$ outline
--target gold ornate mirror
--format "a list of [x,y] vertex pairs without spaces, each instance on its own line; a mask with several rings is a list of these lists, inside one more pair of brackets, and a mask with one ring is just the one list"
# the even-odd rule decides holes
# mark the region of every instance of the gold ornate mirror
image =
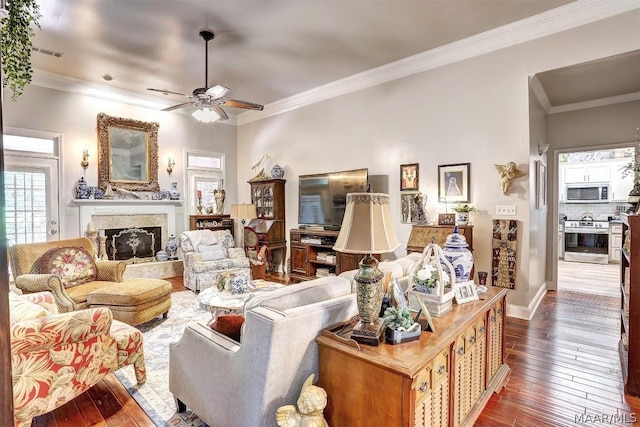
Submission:
[[159,124],[155,122],[144,122],[131,119],[112,117],[100,112],[97,117],[99,150],[98,156],[99,166],[98,176],[100,188],[106,189],[109,183],[115,187],[133,191],[158,191],[158,145],[157,141]]

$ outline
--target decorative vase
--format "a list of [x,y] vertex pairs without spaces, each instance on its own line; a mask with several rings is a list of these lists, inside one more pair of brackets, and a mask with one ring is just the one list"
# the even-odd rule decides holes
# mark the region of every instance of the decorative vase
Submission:
[[456,212],[456,221],[457,225],[466,225],[468,224],[469,216],[469,212]]
[[284,176],[284,169],[280,166],[277,164],[275,165],[274,165],[271,171],[271,175],[273,179],[282,179]]
[[226,193],[224,189],[215,189],[213,192],[216,206],[215,213],[215,214],[219,215],[223,214],[225,198],[226,198]]
[[84,177],[81,177],[78,181],[76,187],[76,198],[79,199],[89,199],[89,198],[91,194],[92,193],[91,188],[87,183]]
[[156,260],[160,262],[167,261],[168,259],[168,255],[166,251],[161,250],[156,253]]
[[176,182],[171,182],[171,188],[169,191],[170,199],[173,200],[179,200],[181,195],[177,187],[178,183]]
[[470,274],[474,264],[472,252],[468,248],[468,244],[464,235],[459,234],[458,226],[456,226],[453,233],[447,236],[443,251],[446,258],[454,268],[456,278],[456,282],[461,282],[470,280]]
[[176,255],[177,250],[178,246],[178,243],[174,235],[170,235],[165,248],[169,256],[168,255],[168,260],[176,260],[178,259]]

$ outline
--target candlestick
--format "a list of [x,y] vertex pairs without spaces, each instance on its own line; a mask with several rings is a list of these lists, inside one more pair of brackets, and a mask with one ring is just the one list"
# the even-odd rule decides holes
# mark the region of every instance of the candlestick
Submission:
[[197,198],[200,202],[201,196],[202,198],[201,192],[199,189],[197,192]]

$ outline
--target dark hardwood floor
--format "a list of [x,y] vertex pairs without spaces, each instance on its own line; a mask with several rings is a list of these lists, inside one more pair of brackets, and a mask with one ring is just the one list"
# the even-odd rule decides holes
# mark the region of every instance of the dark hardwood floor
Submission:
[[[507,318],[506,337],[506,360],[512,369],[510,380],[501,393],[492,397],[475,425],[488,427],[507,426],[526,426],[627,425],[640,410],[640,399],[624,395],[617,349],[620,331],[619,320],[619,299],[564,291],[547,293],[531,322]],[[153,424],[112,373],[92,389],[55,411],[34,420],[34,426],[63,427],[96,426],[153,426]],[[174,291],[184,291],[181,278],[171,279]]]

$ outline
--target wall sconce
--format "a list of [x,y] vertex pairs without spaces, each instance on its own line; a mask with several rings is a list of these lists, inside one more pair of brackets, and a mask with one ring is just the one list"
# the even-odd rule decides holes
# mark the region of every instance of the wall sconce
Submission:
[[83,152],[81,164],[81,166],[85,172],[88,167],[89,165],[89,163],[88,159],[89,157],[88,149],[84,149]]
[[173,167],[175,166],[175,159],[174,159],[170,157],[168,159],[167,172],[169,175],[170,177],[173,171]]
[[543,155],[547,152],[549,148],[549,144],[542,144],[538,145],[538,151],[539,155]]

